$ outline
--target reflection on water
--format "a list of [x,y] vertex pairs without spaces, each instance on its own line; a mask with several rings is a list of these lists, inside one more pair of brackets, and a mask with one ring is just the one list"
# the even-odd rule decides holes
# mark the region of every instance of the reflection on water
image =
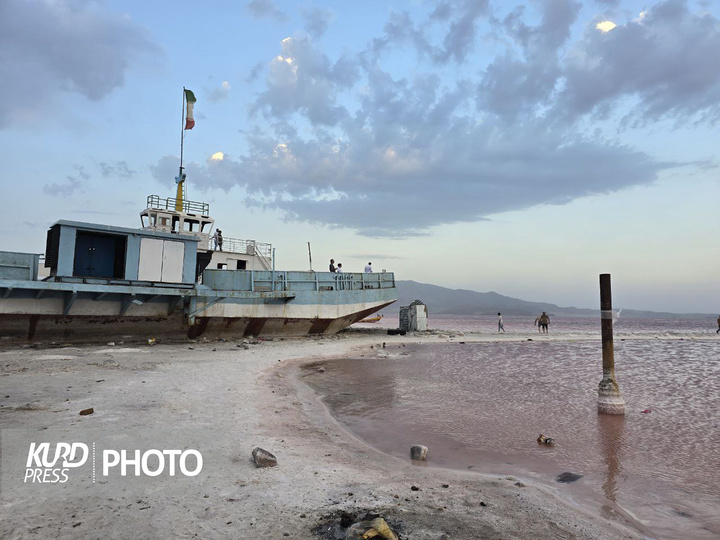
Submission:
[[602,487],[605,497],[612,502],[616,502],[617,490],[617,478],[621,471],[621,467],[623,436],[623,430],[625,422],[625,416],[604,415],[597,415],[597,430],[599,434],[603,453],[606,466],[605,477]]
[[[422,444],[430,447],[430,464],[510,475],[524,470],[527,476],[550,482],[563,470],[583,474],[585,478],[564,488],[579,497],[588,489],[613,507],[630,511],[661,537],[716,538],[720,536],[720,521],[717,515],[720,496],[720,342],[683,340],[628,341],[616,343],[616,368],[627,411],[626,417],[598,416],[596,411],[597,385],[602,375],[600,342],[512,342],[434,345],[387,349],[390,358],[334,361],[327,364],[325,373],[308,375],[305,380],[318,390],[341,423],[374,446],[390,454],[407,457],[411,444]],[[540,432],[556,439],[555,447],[541,446],[534,442]]]

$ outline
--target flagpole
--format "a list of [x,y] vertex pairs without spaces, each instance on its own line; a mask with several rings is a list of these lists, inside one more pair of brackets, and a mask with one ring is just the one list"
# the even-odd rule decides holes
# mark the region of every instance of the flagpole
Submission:
[[176,177],[177,188],[175,206],[175,211],[183,211],[184,201],[183,193],[184,189],[183,161],[184,143],[185,113],[185,105],[186,96],[185,87],[183,87],[183,92],[181,122],[181,150],[179,172],[177,179]]
[[185,102],[186,96],[185,87],[183,87],[182,97],[182,102],[181,125],[181,144],[180,167],[180,174],[182,174],[183,166],[184,137],[185,119]]

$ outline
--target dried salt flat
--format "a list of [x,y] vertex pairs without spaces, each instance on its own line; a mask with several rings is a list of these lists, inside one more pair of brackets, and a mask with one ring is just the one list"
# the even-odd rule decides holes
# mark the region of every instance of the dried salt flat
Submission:
[[148,351],[138,348],[112,348],[110,349],[103,349],[96,351],[96,354],[102,354],[123,353],[140,353],[144,354]]
[[34,359],[39,361],[48,360],[72,360],[76,358],[76,356],[68,355],[57,355],[49,354],[45,355],[42,355]]

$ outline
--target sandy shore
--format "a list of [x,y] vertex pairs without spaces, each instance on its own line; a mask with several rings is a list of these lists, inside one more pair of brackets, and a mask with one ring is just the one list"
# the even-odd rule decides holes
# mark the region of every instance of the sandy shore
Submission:
[[[385,516],[405,539],[533,538],[642,538],[635,529],[594,515],[551,486],[518,483],[518,479],[423,467],[379,453],[340,428],[320,401],[297,377],[300,365],[309,361],[352,355],[382,355],[384,350],[370,347],[386,342],[399,343],[527,339],[527,336],[457,335],[448,332],[400,337],[369,330],[348,332],[334,337],[262,341],[242,347],[240,342],[207,342],[147,345],[123,344],[83,347],[0,349],[0,425],[3,430],[3,464],[0,538],[318,538],[343,511],[356,515],[370,511]],[[192,448],[201,451],[205,465],[196,477],[171,478],[165,475],[137,480],[113,475],[91,483],[89,474],[62,485],[22,485],[23,469],[29,448],[19,441],[57,441],[59,436],[68,441],[91,441],[110,448]],[[250,453],[257,445],[277,455],[277,468],[255,468]],[[589,339],[554,334],[533,339]],[[79,411],[92,407],[95,413],[80,417]]]

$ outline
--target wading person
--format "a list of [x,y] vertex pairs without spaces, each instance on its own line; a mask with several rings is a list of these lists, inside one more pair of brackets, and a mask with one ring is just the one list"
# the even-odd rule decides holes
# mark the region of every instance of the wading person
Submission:
[[498,313],[498,333],[503,332],[501,333],[505,333],[502,316],[501,313]]
[[720,333],[720,317],[719,315],[717,320],[718,326],[718,330],[717,328],[716,333]]
[[539,325],[543,333],[548,333],[549,317],[546,313],[547,312],[543,312],[539,319]]

